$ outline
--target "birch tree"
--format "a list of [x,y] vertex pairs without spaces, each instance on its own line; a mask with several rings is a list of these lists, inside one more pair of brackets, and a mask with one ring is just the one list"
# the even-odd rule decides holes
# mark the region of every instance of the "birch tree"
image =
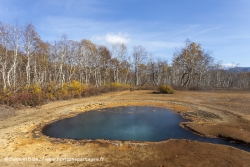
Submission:
[[173,65],[175,70],[177,71],[180,78],[180,85],[183,86],[191,85],[192,86],[198,86],[199,82],[201,78],[207,70],[213,59],[210,57],[209,53],[204,52],[202,49],[200,44],[196,44],[195,42],[191,42],[190,40],[186,40],[186,46],[180,50],[175,53],[173,59]]
[[34,67],[35,75],[37,75],[36,68],[36,61],[34,57],[35,57],[37,45],[37,41],[39,37],[38,34],[35,29],[34,25],[30,24],[27,24],[24,29],[23,34],[23,47],[24,55],[26,59],[26,85],[29,87],[31,83],[31,65],[32,61],[34,63]]
[[[9,52],[11,44],[10,45],[11,39],[11,34],[10,30],[13,28],[8,25],[4,25],[4,24],[0,22],[0,63],[1,67],[0,71],[1,71],[2,78],[3,84],[2,82],[3,88],[3,90],[6,90],[7,86],[7,74],[8,68],[7,70],[9,59]],[[10,86],[10,82],[8,80],[8,86]]]
[[113,63],[114,78],[114,82],[118,83],[119,81],[120,83],[119,75],[120,71],[121,63],[126,60],[127,52],[127,48],[125,44],[115,43],[117,44],[112,45],[112,49]]
[[145,48],[139,45],[140,46],[135,46],[133,49],[133,62],[135,77],[135,85],[139,85],[140,84],[139,81],[140,81],[139,74],[139,68],[140,64],[142,64],[147,57],[147,52]]
[[8,32],[9,37],[6,37],[9,39],[10,43],[10,50],[8,55],[9,64],[9,68],[7,72],[7,81],[8,87],[12,88],[12,89],[15,93],[17,88],[17,75],[18,57],[20,49],[20,48],[21,28],[18,26],[17,21],[15,26],[8,26],[9,30],[9,34]]
[[[85,84],[90,84],[90,78],[92,70],[91,67],[92,66],[91,63],[93,63],[95,61],[95,57],[97,53],[97,49],[95,45],[90,41],[85,39],[83,40],[82,40],[80,45],[79,52],[78,61],[79,59],[78,65],[81,69],[85,76],[84,75]],[[82,79],[80,80],[84,81]],[[82,78],[82,76],[80,77]]]
[[110,73],[110,69],[109,66],[110,68],[111,55],[110,51],[106,48],[108,47],[102,46],[98,46],[97,51],[98,49],[98,55],[99,55],[101,60],[100,61],[100,75],[102,82],[100,83],[103,83],[104,85],[108,82],[107,81],[109,82]]

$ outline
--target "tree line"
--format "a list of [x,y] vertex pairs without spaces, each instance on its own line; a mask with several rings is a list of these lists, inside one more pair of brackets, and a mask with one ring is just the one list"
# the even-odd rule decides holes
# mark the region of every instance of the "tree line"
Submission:
[[250,72],[239,72],[236,70],[225,70],[220,63],[215,63],[211,53],[202,49],[201,45],[186,39],[185,46],[177,50],[173,55],[172,63],[170,64],[165,60],[153,57],[143,46],[139,45],[133,47],[132,53],[128,53],[127,45],[118,43],[113,45],[109,48],[103,45],[97,45],[86,39],[79,41],[69,40],[66,35],[62,35],[61,38],[50,43],[43,41],[37,32],[34,25],[28,23],[24,26],[4,24],[0,21],[0,89],[3,94],[7,93],[12,94],[25,90],[35,86],[42,90],[48,89],[52,84],[55,89],[60,89],[75,81],[82,85],[91,85],[95,87],[100,87],[104,85],[117,84],[142,86],[146,84],[151,85],[158,85],[167,84],[176,87],[199,88],[197,87],[228,88],[250,89]]

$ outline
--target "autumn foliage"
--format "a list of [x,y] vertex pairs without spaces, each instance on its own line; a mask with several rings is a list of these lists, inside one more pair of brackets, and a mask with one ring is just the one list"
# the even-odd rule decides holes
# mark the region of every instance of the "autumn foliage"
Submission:
[[161,93],[166,94],[173,94],[174,93],[174,89],[169,85],[161,85],[158,87],[158,91]]
[[28,24],[23,26],[0,23],[0,103],[14,106],[21,105],[36,106],[50,101],[93,96],[102,93],[119,90],[154,89],[160,85],[160,92],[165,93],[173,93],[172,89],[165,85],[170,85],[176,88],[181,87],[186,89],[215,88],[228,88],[250,89],[250,72],[244,71],[239,71],[235,68],[230,70],[226,70],[218,63],[214,63],[214,58],[210,56],[211,52],[205,51],[200,44],[187,40],[186,44],[183,48],[177,49],[173,56],[172,64],[168,64],[167,60],[162,60],[148,53],[147,49],[140,45],[134,46],[131,53],[125,44],[117,43],[110,47],[95,44],[89,40],[83,38],[79,41],[71,40],[64,34],[58,39],[53,42],[46,42],[41,39],[34,25]]
[[49,101],[60,100],[65,100],[75,98],[88,97],[98,95],[102,93],[105,93],[113,91],[128,90],[129,88],[129,84],[113,83],[96,87],[92,85],[88,85],[82,84],[75,80],[73,80],[69,83],[65,83],[61,86],[57,85],[54,83],[52,83],[43,88],[37,85],[32,85],[29,87],[25,87],[20,90],[20,91],[13,93],[11,91],[7,92],[2,92],[0,96],[0,103],[2,104],[6,104],[12,106],[17,107],[21,105],[28,106],[35,106],[43,104]]

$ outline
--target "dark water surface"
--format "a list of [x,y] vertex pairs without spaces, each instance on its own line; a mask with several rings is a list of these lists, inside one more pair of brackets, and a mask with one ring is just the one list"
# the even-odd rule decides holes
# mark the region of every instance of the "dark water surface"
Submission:
[[152,141],[161,141],[169,139],[186,139],[219,144],[229,145],[250,152],[250,148],[240,144],[234,143],[216,138],[201,137],[179,126],[180,122],[185,122],[189,121],[185,119],[179,115],[169,110],[163,108],[147,107],[138,107],[133,106],[129,107],[120,107],[104,109],[100,111],[96,111],[96,110],[83,113],[71,118],[67,118],[53,123],[46,126],[42,131],[45,135],[56,138],[63,138],[80,140],[81,139],[95,139],[118,140]]

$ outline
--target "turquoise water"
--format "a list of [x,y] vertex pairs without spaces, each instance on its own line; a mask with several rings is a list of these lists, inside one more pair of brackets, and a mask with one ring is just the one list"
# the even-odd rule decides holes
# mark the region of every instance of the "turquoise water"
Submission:
[[147,107],[140,107],[132,106],[130,107],[120,107],[104,109],[100,111],[96,111],[96,110],[83,113],[71,118],[67,118],[53,123],[46,126],[42,131],[45,135],[56,138],[63,138],[79,140],[84,139],[95,139],[118,140],[150,141],[154,141],[154,142],[166,140],[171,138],[174,139],[186,139],[199,141],[204,142],[214,143],[228,145],[236,147],[250,152],[250,148],[243,145],[234,143],[216,138],[211,138],[203,137],[196,135],[189,131],[184,129],[180,125],[179,127],[180,122],[185,122],[189,121],[185,119],[179,115],[169,110],[163,108]]

